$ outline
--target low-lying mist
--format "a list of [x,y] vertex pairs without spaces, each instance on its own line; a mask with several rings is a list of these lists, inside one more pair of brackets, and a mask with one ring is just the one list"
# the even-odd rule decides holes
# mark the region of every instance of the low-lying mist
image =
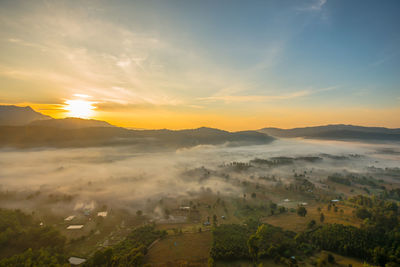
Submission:
[[[157,201],[163,198],[194,198],[197,194],[210,193],[231,196],[241,196],[243,192],[240,182],[264,176],[272,176],[284,183],[293,177],[293,172],[302,173],[308,170],[314,170],[312,180],[324,180],[329,173],[342,171],[355,172],[364,172],[367,167],[399,167],[400,145],[369,144],[341,142],[294,140],[277,140],[271,144],[265,145],[233,147],[227,146],[199,146],[188,149],[182,149],[172,152],[138,152],[132,147],[111,147],[64,149],[20,150],[4,150],[0,152],[0,190],[2,194],[0,207],[19,208],[30,211],[39,205],[50,205],[51,212],[63,214],[78,209],[92,209],[99,205],[137,210],[143,208],[148,202]],[[261,165],[256,168],[249,167],[242,169],[233,168],[231,163],[242,163],[251,165],[253,159],[269,159],[277,157],[291,157],[295,159],[291,164],[268,166]],[[258,180],[267,186],[273,184],[269,181]],[[314,160],[300,157],[319,157]]]

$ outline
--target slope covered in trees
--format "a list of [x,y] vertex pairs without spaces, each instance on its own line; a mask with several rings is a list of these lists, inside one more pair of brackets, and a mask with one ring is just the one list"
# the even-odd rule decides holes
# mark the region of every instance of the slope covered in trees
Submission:
[[25,266],[21,263],[30,263],[30,266],[56,266],[66,264],[66,259],[64,255],[64,248],[66,240],[60,233],[50,226],[42,226],[29,215],[25,214],[18,210],[10,210],[0,209],[0,266]]

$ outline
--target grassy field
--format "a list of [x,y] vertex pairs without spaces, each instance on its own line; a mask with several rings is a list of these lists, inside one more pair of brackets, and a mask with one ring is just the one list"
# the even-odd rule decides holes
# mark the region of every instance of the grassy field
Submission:
[[329,253],[333,255],[335,259],[335,262],[339,265],[348,267],[350,263],[353,267],[363,267],[363,262],[360,260],[359,259],[342,256],[338,254],[330,252]]
[[157,242],[151,247],[146,257],[146,263],[148,263],[152,266],[207,266],[208,255],[212,244],[212,234],[209,232],[195,233],[189,233],[178,235],[168,236],[168,237]]
[[[342,204],[335,204],[338,208],[338,212],[334,212],[333,206],[329,212],[326,205],[315,203],[311,203],[306,207],[307,211],[307,215],[304,217],[299,216],[294,212],[289,212],[275,215],[267,217],[262,219],[262,222],[281,227],[287,230],[298,232],[306,229],[309,222],[313,219],[319,224],[320,222],[320,213],[317,208],[320,207],[322,212],[325,217],[324,223],[339,223],[345,225],[353,225],[358,227],[362,221],[354,217],[353,213],[353,208],[346,206]],[[341,208],[343,211],[343,213],[340,212]]]

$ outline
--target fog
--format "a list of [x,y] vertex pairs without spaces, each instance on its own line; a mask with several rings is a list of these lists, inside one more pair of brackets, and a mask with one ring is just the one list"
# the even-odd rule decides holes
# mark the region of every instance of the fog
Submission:
[[[248,180],[252,177],[274,175],[286,183],[294,173],[312,169],[315,174],[311,179],[324,179],[328,173],[337,171],[364,172],[369,165],[382,168],[391,167],[399,167],[400,145],[371,144],[323,141],[292,140],[279,140],[267,145],[234,147],[228,146],[201,146],[163,153],[135,151],[134,147],[107,147],[76,149],[5,150],[0,151],[0,190],[5,194],[20,193],[24,196],[24,201],[18,201],[18,194],[12,201],[3,197],[0,206],[29,209],[37,205],[35,198],[25,198],[28,194],[37,193],[68,198],[68,205],[58,199],[52,203],[52,211],[57,212],[61,209],[75,210],[80,209],[92,209],[101,204],[118,207],[141,209],[148,201],[157,201],[165,197],[172,198],[193,198],[197,195],[205,192],[231,196],[238,196],[244,193],[239,181]],[[293,164],[273,167],[260,167],[238,172],[228,167],[231,162],[248,162],[256,158],[265,159],[279,156],[291,157],[310,156],[320,156],[324,160],[316,162],[297,161]],[[333,156],[344,156],[337,159]],[[266,186],[272,183],[264,182]]]

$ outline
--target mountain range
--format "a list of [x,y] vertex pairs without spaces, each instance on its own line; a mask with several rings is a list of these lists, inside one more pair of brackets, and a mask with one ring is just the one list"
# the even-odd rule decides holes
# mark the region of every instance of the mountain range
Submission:
[[336,124],[337,125],[332,125],[297,128],[290,129],[270,128],[263,128],[258,131],[279,138],[297,138],[316,139],[339,140],[353,140],[376,141],[400,141],[400,129],[392,129],[381,127],[370,127]]
[[347,125],[333,125],[299,128],[290,129],[266,128],[255,131],[230,132],[222,130],[204,127],[196,129],[180,130],[134,130],[114,126],[104,121],[75,118],[55,119],[35,111],[30,107],[0,106],[0,147],[32,148],[37,147],[84,147],[126,145],[133,145],[145,149],[172,149],[202,145],[217,145],[221,144],[234,145],[252,145],[267,144],[278,138],[300,138],[334,140],[381,141],[400,141],[400,129],[391,129],[380,127],[367,127]]
[[89,119],[73,118],[64,118],[62,119],[48,119],[36,120],[29,123],[28,125],[33,126],[52,127],[56,128],[73,129],[83,128],[94,127],[115,127],[107,122],[96,120]]
[[[198,145],[216,145],[220,144],[237,145],[247,145],[266,144],[271,142],[275,139],[263,133],[255,131],[230,132],[217,129],[203,127],[198,129],[180,130],[175,131],[163,129],[161,130],[132,130],[113,126],[106,122],[95,120],[88,120],[76,118],[56,119],[40,117],[40,120],[26,120],[27,123],[23,125],[12,123],[0,125],[0,147],[15,147],[22,148],[45,147],[83,147],[100,146],[123,145],[134,145],[143,149],[173,149],[185,147],[190,147]],[[14,107],[5,108],[9,114],[11,110],[17,110],[17,112],[30,112],[31,109]]]

